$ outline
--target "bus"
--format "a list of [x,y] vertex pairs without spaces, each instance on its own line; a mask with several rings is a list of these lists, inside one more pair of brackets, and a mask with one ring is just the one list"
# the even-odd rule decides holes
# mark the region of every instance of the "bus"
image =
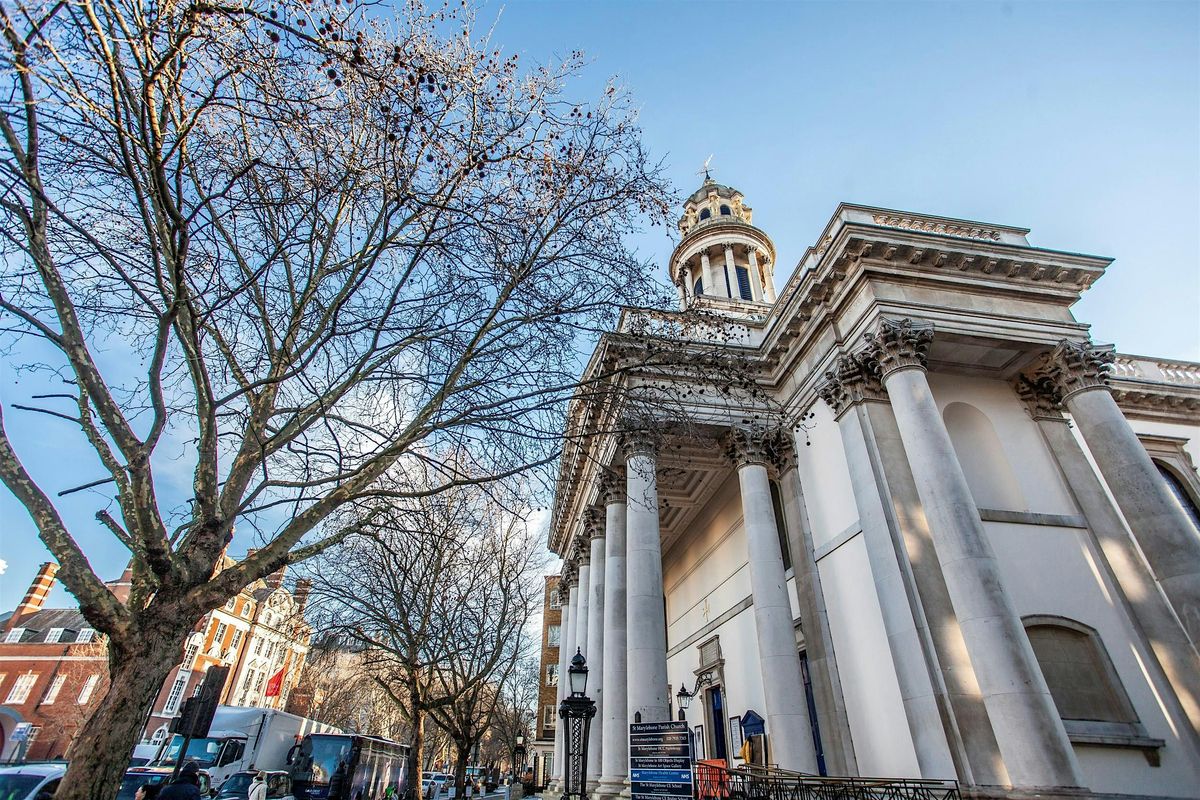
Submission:
[[295,800],[380,800],[399,796],[403,787],[410,748],[406,745],[379,738],[353,734],[309,733],[294,747],[288,757],[289,770]]

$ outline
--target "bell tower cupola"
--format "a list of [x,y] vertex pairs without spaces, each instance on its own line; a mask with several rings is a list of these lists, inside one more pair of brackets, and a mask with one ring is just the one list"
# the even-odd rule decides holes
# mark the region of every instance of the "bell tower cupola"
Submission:
[[681,305],[684,309],[697,302],[713,307],[753,313],[754,307],[774,303],[776,299],[774,284],[775,247],[767,235],[752,224],[752,210],[744,201],[744,195],[736,189],[719,183],[711,178],[706,161],[703,184],[686,199],[678,226],[682,239],[671,255],[670,276],[679,293]]

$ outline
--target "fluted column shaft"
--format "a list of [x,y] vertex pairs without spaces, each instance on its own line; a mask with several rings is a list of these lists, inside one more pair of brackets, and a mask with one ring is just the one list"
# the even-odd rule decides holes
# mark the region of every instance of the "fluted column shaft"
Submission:
[[755,625],[758,641],[759,663],[764,690],[765,707],[772,758],[784,769],[815,773],[817,768],[789,598],[766,465],[748,448],[737,455],[737,469],[748,552]]
[[596,704],[597,712],[591,723],[586,775],[589,784],[599,780],[602,770],[604,691],[604,623],[606,568],[606,539],[604,527],[599,523],[593,529],[590,547],[589,604],[588,640],[585,655],[589,666],[588,693]]
[[605,510],[606,518],[603,679],[604,704],[603,708],[601,797],[611,797],[621,793],[628,776],[628,709],[626,561],[626,520],[627,510],[623,491],[608,494]]
[[626,451],[627,524],[627,587],[628,719],[633,722],[639,714],[642,722],[667,721],[669,715],[667,687],[666,638],[655,454],[652,449],[637,447]]
[[998,561],[988,541],[972,495],[928,383],[924,367],[925,352],[932,337],[932,329],[885,321],[873,343],[877,347],[883,382],[892,404],[899,433],[910,461],[914,482],[927,518],[955,614],[959,622],[1009,776],[1015,785],[1028,787],[1081,786],[1077,761],[1013,602],[1005,591]]

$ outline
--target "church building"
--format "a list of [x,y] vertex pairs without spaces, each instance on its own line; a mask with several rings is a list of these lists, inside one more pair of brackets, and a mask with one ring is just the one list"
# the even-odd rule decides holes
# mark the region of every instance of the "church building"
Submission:
[[[1117,796],[1200,798],[1200,371],[1200,364],[1122,354],[1093,341],[1071,308],[1113,260],[1034,246],[1023,228],[843,204],[776,294],[774,246],[738,190],[707,179],[686,201],[668,271],[679,294],[679,311],[624,309],[616,332],[601,338],[584,379],[593,379],[611,363],[623,333],[657,329],[656,348],[714,347],[713,325],[675,325],[695,313],[726,326],[717,346],[740,359],[759,398],[740,403],[665,369],[613,372],[626,389],[674,382],[680,402],[630,426],[620,409],[579,396],[570,410],[548,546],[562,557],[560,676],[578,650],[589,667],[587,692],[598,704],[587,762],[588,782],[603,799],[628,791],[628,724],[686,719],[697,758],[732,768],[750,763],[814,775],[956,780],[964,796]],[[564,747],[560,727],[552,769],[561,786]]]

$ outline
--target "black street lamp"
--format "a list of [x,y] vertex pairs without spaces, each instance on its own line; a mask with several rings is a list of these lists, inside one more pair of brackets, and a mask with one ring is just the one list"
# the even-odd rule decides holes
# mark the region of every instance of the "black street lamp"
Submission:
[[525,736],[519,733],[516,738],[516,744],[513,750],[513,775],[515,780],[519,780],[523,776],[524,772],[525,759],[527,752],[525,744]]
[[588,671],[581,650],[577,648],[577,654],[572,658],[568,672],[570,693],[559,705],[559,717],[564,721],[565,763],[563,800],[586,800],[586,766],[590,721],[596,714],[595,702],[584,694]]

